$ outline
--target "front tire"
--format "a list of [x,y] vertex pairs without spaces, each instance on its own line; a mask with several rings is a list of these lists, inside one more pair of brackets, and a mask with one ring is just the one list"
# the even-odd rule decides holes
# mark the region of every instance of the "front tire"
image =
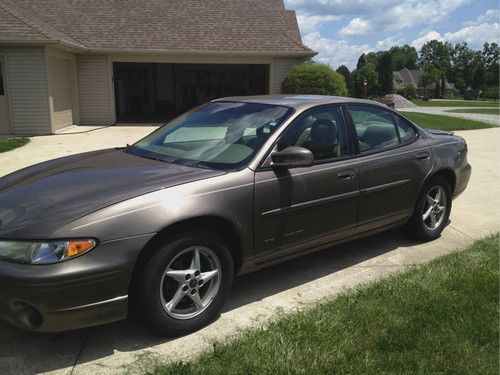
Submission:
[[413,215],[407,226],[411,234],[419,240],[430,241],[438,238],[448,223],[449,217],[451,212],[452,202],[451,188],[448,182],[445,178],[439,176],[431,179],[425,184],[418,199]]
[[142,269],[139,282],[140,304],[139,308],[145,317],[156,330],[167,336],[179,336],[199,329],[214,320],[219,314],[229,295],[234,275],[234,264],[228,248],[224,240],[209,231],[194,231],[187,234],[178,236],[158,250],[144,265]]

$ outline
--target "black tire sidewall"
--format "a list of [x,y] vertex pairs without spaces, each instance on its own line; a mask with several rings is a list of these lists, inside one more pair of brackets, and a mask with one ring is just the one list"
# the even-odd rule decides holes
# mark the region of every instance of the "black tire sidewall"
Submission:
[[[433,178],[424,184],[418,199],[412,219],[409,223],[412,233],[418,238],[425,241],[430,241],[438,238],[448,223],[452,205],[452,197],[450,185],[446,179],[439,176]],[[438,186],[442,187],[446,195],[446,208],[445,215],[442,222],[438,228],[434,230],[430,230],[426,227],[422,217],[427,194],[428,194],[430,190]]]
[[[142,270],[139,285],[142,307],[140,312],[155,329],[163,334],[170,336],[179,336],[197,330],[214,320],[219,314],[229,295],[234,277],[234,264],[228,248],[224,240],[211,232],[205,231],[193,231],[183,235],[179,235],[161,247],[145,264]],[[182,251],[193,246],[204,246],[213,251],[218,258],[221,266],[221,283],[216,296],[208,308],[199,315],[189,319],[183,320],[172,317],[163,308],[160,297],[160,291],[162,275],[172,259]]]

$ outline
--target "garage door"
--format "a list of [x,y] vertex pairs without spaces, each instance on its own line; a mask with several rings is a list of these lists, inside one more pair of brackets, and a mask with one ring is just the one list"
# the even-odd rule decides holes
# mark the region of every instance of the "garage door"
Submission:
[[49,60],[50,87],[53,109],[53,130],[58,130],[73,124],[73,115],[74,111],[73,104],[74,95],[73,90],[71,68],[71,60],[57,57],[50,57]]
[[9,106],[6,85],[5,66],[4,62],[3,57],[0,56],[0,133],[10,133],[11,131],[10,121]]

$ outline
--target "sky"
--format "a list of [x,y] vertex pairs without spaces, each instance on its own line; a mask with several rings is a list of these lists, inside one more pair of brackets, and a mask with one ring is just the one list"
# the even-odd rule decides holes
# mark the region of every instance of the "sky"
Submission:
[[419,50],[425,42],[434,39],[455,43],[466,41],[471,48],[479,50],[485,42],[495,42],[500,44],[500,27],[499,0],[290,0],[284,0],[286,8],[296,10],[304,44],[320,53],[315,57],[316,61],[327,63],[336,68],[341,65],[347,65],[350,69],[354,68],[360,55],[371,51],[386,50],[395,45],[410,44]]

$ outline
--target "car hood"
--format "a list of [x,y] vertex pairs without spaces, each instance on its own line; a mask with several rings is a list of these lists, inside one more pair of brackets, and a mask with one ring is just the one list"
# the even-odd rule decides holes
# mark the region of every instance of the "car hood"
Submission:
[[139,195],[180,184],[224,174],[226,172],[184,166],[137,157],[118,149],[108,149],[60,158],[32,166],[11,174],[0,179],[0,239],[43,239],[55,230],[68,223],[94,211]]

